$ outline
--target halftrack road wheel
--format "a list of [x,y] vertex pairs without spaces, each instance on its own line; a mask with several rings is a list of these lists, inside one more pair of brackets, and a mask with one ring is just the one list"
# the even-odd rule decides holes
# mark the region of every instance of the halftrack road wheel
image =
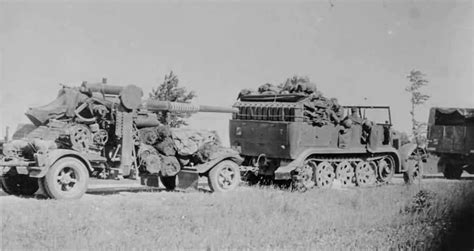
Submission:
[[59,160],[53,164],[46,175],[43,179],[45,191],[51,198],[58,199],[77,199],[83,196],[87,189],[89,177],[89,174],[86,166],[78,159],[70,157],[66,157]]
[[355,175],[354,168],[349,161],[342,161],[337,165],[336,170],[336,179],[340,181],[341,182],[343,186],[348,186],[355,185]]
[[297,173],[293,178],[293,189],[297,190],[298,191],[305,191],[314,187],[315,183],[314,178],[316,176],[314,176],[317,164],[315,160],[309,159],[307,159],[302,167],[297,169]]
[[395,171],[395,162],[392,156],[387,156],[378,161],[378,180],[381,182],[386,183],[390,181],[394,175]]
[[208,178],[208,182],[210,189],[214,192],[224,192],[232,190],[236,188],[239,184],[241,179],[239,166],[234,162],[230,160],[224,160],[212,168],[209,173]]
[[355,173],[356,175],[356,180],[358,185],[362,187],[372,185],[376,183],[377,176],[376,171],[377,166],[376,165],[374,161],[362,161],[357,164]]
[[38,178],[32,178],[27,175],[16,174],[14,175],[8,175],[0,177],[0,181],[2,190],[6,193],[12,195],[26,195],[24,196],[32,195],[39,189]]
[[321,161],[316,167],[315,175],[316,179],[316,183],[317,187],[323,188],[327,188],[331,187],[335,178],[334,168],[333,167],[330,163],[326,161]]

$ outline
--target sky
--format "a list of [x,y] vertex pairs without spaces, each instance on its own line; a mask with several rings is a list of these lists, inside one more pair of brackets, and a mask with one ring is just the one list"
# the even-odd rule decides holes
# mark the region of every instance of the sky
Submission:
[[[194,102],[207,105],[231,106],[242,88],[255,88],[267,82],[277,84],[294,75],[308,76],[327,97],[336,97],[342,105],[387,105],[391,107],[394,128],[407,132],[411,129],[409,94],[404,91],[409,82],[406,77],[412,69],[423,71],[430,84],[422,90],[431,96],[430,100],[417,111],[417,119],[427,121],[429,106],[474,107],[473,56],[474,19],[473,1],[429,1],[399,0],[347,1],[335,0],[313,1],[83,1],[25,1],[17,2],[0,0],[0,135],[4,135],[6,126],[10,126],[10,136],[18,123],[29,122],[24,113],[28,108],[47,104],[55,98],[61,83],[78,87],[82,81],[98,82],[105,76],[110,84],[125,85],[134,84],[142,88],[146,94],[162,82],[165,74],[172,70],[180,78],[180,85],[196,92],[198,96]],[[217,130],[223,139],[227,141],[229,114],[200,114],[191,117],[191,127]]]

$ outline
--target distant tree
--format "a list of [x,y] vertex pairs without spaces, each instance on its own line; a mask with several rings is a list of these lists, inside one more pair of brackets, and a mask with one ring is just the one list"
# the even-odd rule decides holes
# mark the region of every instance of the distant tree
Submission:
[[409,79],[410,85],[406,87],[406,91],[411,94],[410,103],[411,101],[411,108],[410,112],[412,123],[412,132],[414,141],[417,147],[407,161],[409,162],[409,166],[407,170],[403,175],[404,179],[407,184],[411,184],[417,179],[421,188],[421,180],[423,176],[423,151],[420,150],[422,145],[426,142],[426,123],[422,122],[416,120],[416,108],[424,103],[431,97],[421,92],[421,88],[428,84],[428,80],[425,79],[425,75],[420,71],[416,70],[412,70],[407,77]]
[[405,132],[400,132],[400,145],[403,145],[411,142],[409,135]]
[[409,137],[408,133],[399,131],[395,129],[393,129],[393,136],[399,139],[400,146],[404,145],[408,143],[411,143],[410,137]]
[[424,104],[431,96],[425,94],[421,92],[421,88],[427,85],[429,81],[424,78],[427,76],[420,71],[416,70],[412,70],[407,77],[409,80],[410,84],[405,90],[411,94],[411,108],[410,112],[412,123],[412,130],[413,136],[415,143],[419,146],[426,142],[426,129],[427,123],[416,120],[416,114],[415,112],[417,107]]
[[[163,101],[180,102],[184,103],[188,103],[197,96],[194,91],[187,91],[185,87],[179,87],[179,80],[177,76],[172,71],[167,75],[166,74],[163,83],[159,85],[156,89],[152,89],[152,91],[149,96],[152,99]],[[186,120],[192,115],[190,113],[170,112],[161,112],[158,114],[161,123],[169,125],[172,127],[180,127],[188,124]]]

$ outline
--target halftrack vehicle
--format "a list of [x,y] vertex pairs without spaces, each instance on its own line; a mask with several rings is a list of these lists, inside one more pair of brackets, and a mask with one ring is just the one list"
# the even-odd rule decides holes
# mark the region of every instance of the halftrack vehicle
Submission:
[[449,179],[459,179],[464,170],[471,174],[474,174],[474,108],[444,108],[434,107],[430,109],[428,122],[427,145],[427,149],[429,153],[434,154],[440,157],[438,164],[438,171],[443,172],[445,177]]
[[30,109],[25,113],[33,124],[24,126],[14,135],[16,139],[3,144],[3,157],[0,162],[0,182],[3,190],[8,193],[18,195],[32,195],[41,187],[50,198],[67,199],[80,198],[86,191],[90,178],[121,180],[142,178],[142,185],[158,186],[159,180],[168,190],[178,187],[197,186],[199,177],[204,176],[208,178],[210,190],[219,192],[231,190],[239,184],[240,178],[239,166],[242,161],[238,153],[221,145],[215,135],[209,132],[197,132],[187,129],[171,129],[158,121],[159,113],[174,112],[218,112],[231,113],[236,110],[232,108],[206,106],[155,100],[142,100],[142,90],[133,85],[123,87],[101,83],[84,83],[79,87],[62,87],[56,100],[47,105]]
[[391,130],[390,108],[385,106],[336,106],[336,115],[328,105],[328,100],[322,97],[300,93],[287,94],[254,94],[240,95],[234,106],[240,111],[234,114],[230,124],[230,143],[244,158],[242,177],[258,180],[266,179],[291,181],[294,188],[304,190],[314,187],[330,187],[336,179],[343,186],[359,185],[364,186],[388,182],[396,173],[405,171],[405,165],[402,165],[402,158],[398,152],[399,140]]

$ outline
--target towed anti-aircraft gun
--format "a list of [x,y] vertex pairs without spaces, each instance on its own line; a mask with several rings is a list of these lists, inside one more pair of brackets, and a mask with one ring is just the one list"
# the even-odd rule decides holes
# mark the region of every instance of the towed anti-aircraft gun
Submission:
[[222,147],[214,134],[207,132],[197,132],[186,129],[171,129],[159,123],[158,112],[215,112],[232,113],[235,109],[155,100],[142,101],[143,93],[141,89],[133,85],[123,87],[105,84],[105,82],[94,84],[84,83],[79,87],[73,88],[64,86],[59,92],[57,99],[45,106],[29,109],[26,115],[36,127],[23,139],[10,141],[4,148],[4,157],[0,163],[1,184],[4,191],[11,194],[28,195],[35,193],[41,185],[49,197],[61,199],[80,198],[87,189],[89,177],[120,180],[124,178],[136,179],[139,175],[147,185],[158,186],[158,176],[166,188],[174,189],[176,185],[181,187],[196,186],[199,176],[207,176],[212,191],[224,191],[234,189],[240,180],[239,166],[242,161],[236,152]]

